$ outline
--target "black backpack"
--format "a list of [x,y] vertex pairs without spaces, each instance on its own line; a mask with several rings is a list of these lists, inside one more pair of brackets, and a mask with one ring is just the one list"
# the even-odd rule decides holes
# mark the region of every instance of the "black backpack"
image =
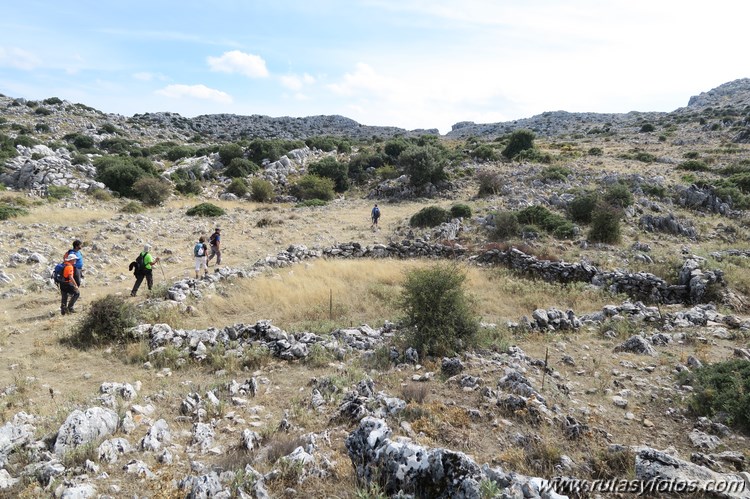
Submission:
[[215,246],[217,241],[217,235],[218,234],[214,233],[210,236],[209,240],[209,244],[212,246]]
[[135,275],[140,275],[145,273],[146,269],[144,261],[145,253],[140,253],[136,259],[132,262],[131,262],[129,266],[129,270],[133,270]]

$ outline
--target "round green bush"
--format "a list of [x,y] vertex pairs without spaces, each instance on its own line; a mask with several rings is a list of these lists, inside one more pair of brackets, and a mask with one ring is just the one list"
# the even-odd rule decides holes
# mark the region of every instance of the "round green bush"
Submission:
[[410,225],[413,227],[419,227],[423,228],[428,227],[434,227],[450,220],[450,213],[446,210],[438,206],[428,206],[413,215],[410,219]]
[[508,143],[501,154],[508,159],[512,159],[524,150],[531,150],[534,146],[534,133],[530,130],[522,130],[524,129],[512,132]]
[[598,201],[598,196],[595,194],[586,194],[574,198],[568,205],[567,209],[568,215],[574,222],[587,224],[591,222],[593,211]]
[[620,219],[622,215],[622,210],[615,206],[605,203],[600,202],[596,206],[592,214],[591,226],[588,235],[588,239],[593,242],[598,242],[610,244],[615,244],[619,242],[621,237],[620,223]]
[[233,178],[226,191],[239,197],[244,197],[248,193],[249,189],[247,184],[243,178]]
[[244,154],[243,148],[239,144],[231,143],[220,146],[218,151],[220,159],[222,164],[228,166],[233,159],[238,158],[242,158]]
[[750,430],[750,362],[743,359],[733,359],[703,366],[693,371],[685,371],[679,375],[681,385],[688,384],[693,387],[693,391],[687,405],[695,415],[712,417],[721,412],[729,415],[729,425],[746,431]]
[[503,241],[517,236],[520,232],[520,225],[517,217],[515,213],[511,211],[503,211],[495,214],[494,217],[494,228],[490,233],[490,238],[495,241]]
[[348,164],[341,163],[335,158],[330,156],[310,164],[308,168],[308,173],[322,177],[329,178],[335,182],[334,188],[335,192],[345,192],[349,187]]
[[201,194],[202,190],[202,186],[200,181],[196,180],[185,180],[175,184],[175,189],[179,192],[184,195],[196,195]]
[[52,199],[56,200],[68,198],[73,196],[73,190],[66,186],[49,185],[47,188],[47,196]]
[[431,145],[423,146],[412,146],[402,152],[399,156],[399,164],[404,171],[409,176],[411,184],[416,187],[422,187],[429,183],[435,184],[447,179],[447,174],[445,171],[445,166],[447,162],[447,158],[444,151],[438,147]]
[[230,162],[228,167],[225,169],[224,173],[227,177],[236,178],[245,177],[259,170],[260,168],[256,163],[244,158],[233,158]]
[[143,176],[137,180],[133,186],[133,190],[141,201],[147,206],[157,206],[166,200],[171,194],[171,187],[167,182],[159,178],[148,176]]
[[201,203],[191,208],[186,211],[186,215],[191,216],[214,217],[222,216],[227,213],[223,209],[211,203]]
[[617,183],[610,186],[605,193],[604,198],[609,204],[616,207],[625,208],[633,204],[633,196],[627,185],[623,183]]
[[134,201],[130,201],[121,207],[120,212],[134,214],[143,212],[144,210],[142,203]]
[[432,267],[412,270],[407,273],[399,301],[400,308],[404,314],[403,324],[408,329],[407,336],[408,345],[416,348],[423,357],[429,355],[443,356],[463,351],[474,344],[480,326],[471,300],[464,290],[466,275],[457,265],[440,264]]
[[258,202],[267,202],[271,201],[274,195],[274,188],[270,181],[262,179],[256,178],[252,180],[250,187],[251,193],[251,199]]
[[472,210],[468,205],[464,204],[455,204],[450,209],[450,214],[451,218],[467,218],[465,219],[471,218],[472,214]]
[[70,339],[72,343],[79,347],[84,348],[109,344],[121,344],[138,340],[129,333],[129,329],[137,325],[137,316],[135,306],[121,297],[113,295],[108,295],[91,303],[88,311]]
[[331,200],[335,197],[334,186],[334,181],[329,178],[324,178],[313,175],[305,175],[296,181],[290,188],[290,193],[297,198],[301,200],[316,199],[327,201]]

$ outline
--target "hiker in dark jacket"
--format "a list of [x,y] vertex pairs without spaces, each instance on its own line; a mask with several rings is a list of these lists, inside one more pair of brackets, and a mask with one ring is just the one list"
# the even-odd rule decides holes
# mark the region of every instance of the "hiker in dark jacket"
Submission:
[[207,265],[214,256],[216,256],[216,264],[217,266],[221,264],[221,229],[217,226],[214,233],[210,236],[209,241],[211,252],[207,260]]
[[144,278],[146,278],[148,290],[151,291],[153,286],[153,279],[152,266],[158,264],[160,257],[154,258],[150,253],[151,245],[145,244],[143,250],[140,255],[142,256],[143,264],[142,270],[137,267],[136,266],[134,274],[136,278],[136,281],[131,291],[131,297],[135,297],[140,286]]
[[77,258],[74,262],[74,278],[77,285],[79,288],[81,286],[81,282],[83,275],[83,257],[81,252],[82,242],[77,239],[72,242],[72,249],[69,249],[66,253],[63,260],[70,254],[75,254]]
[[64,315],[74,313],[76,312],[74,306],[80,295],[78,284],[76,282],[74,276],[75,272],[74,267],[77,257],[74,253],[70,253],[65,256],[63,275],[63,282],[60,283],[61,299],[61,314]]
[[375,204],[371,212],[372,226],[373,230],[379,230],[378,222],[380,217],[380,210],[377,204]]

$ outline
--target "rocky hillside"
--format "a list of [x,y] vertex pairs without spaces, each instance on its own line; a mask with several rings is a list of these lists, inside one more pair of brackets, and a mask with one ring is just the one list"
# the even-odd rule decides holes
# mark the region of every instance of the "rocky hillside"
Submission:
[[[51,98],[35,103],[0,97],[0,146],[8,189],[0,193],[0,497],[108,498],[113,497],[445,497],[487,498],[670,497],[750,498],[750,398],[750,223],[750,147],[747,143],[749,80],[737,80],[693,98],[688,106],[669,113],[598,114],[554,112],[511,123],[457,124],[448,136],[372,142],[372,136],[406,133],[386,126],[367,130],[345,117],[278,118],[215,115],[186,119],[170,112],[124,117]],[[434,269],[460,273],[468,301],[423,329],[409,327],[403,301],[408,275]],[[74,313],[60,314],[60,294],[49,275],[74,238],[83,241],[84,280]],[[298,181],[326,166],[345,165],[348,179],[328,200],[299,201]],[[151,291],[145,282],[134,298],[129,264],[147,243],[158,258]],[[208,275],[195,271],[194,243],[221,226],[223,261],[211,260]],[[100,173],[96,167],[143,175],[165,195],[155,201]],[[297,138],[330,134],[351,138],[343,144],[265,141],[262,162],[248,143],[228,144],[240,137]],[[509,159],[503,154],[516,127],[534,129],[534,145]],[[450,334],[466,325],[452,319],[467,309],[476,331],[459,338]],[[265,198],[234,188],[263,180],[271,187]],[[434,176],[400,157],[405,149],[423,165],[445,167]],[[378,227],[371,226],[370,210],[377,202],[383,214]],[[442,301],[430,295],[430,319],[439,316]],[[441,336],[436,345],[424,343],[424,329]],[[193,214],[203,202],[217,209]]]

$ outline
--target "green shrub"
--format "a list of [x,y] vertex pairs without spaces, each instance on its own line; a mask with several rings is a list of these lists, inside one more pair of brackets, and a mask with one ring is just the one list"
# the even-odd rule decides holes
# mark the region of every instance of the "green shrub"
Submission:
[[667,194],[667,190],[665,186],[658,184],[653,184],[649,183],[641,185],[641,188],[644,194],[650,195],[659,198],[664,198]]
[[0,166],[7,160],[16,157],[18,153],[15,147],[14,142],[12,138],[4,134],[0,134]]
[[703,366],[691,372],[680,373],[681,384],[689,384],[694,388],[688,403],[689,408],[695,415],[712,417],[720,412],[728,414],[730,425],[746,431],[750,430],[750,362],[743,359],[734,359]]
[[340,162],[335,157],[329,156],[319,161],[311,163],[308,168],[308,172],[319,177],[329,178],[335,182],[334,190],[339,193],[344,192],[349,188],[348,165]]
[[226,191],[239,197],[244,197],[248,192],[248,186],[246,182],[243,178],[233,178]]
[[104,139],[99,142],[99,148],[112,154],[129,154],[133,151],[134,145],[133,141],[124,138],[116,137],[118,138]]
[[744,172],[731,175],[728,179],[730,183],[736,186],[741,190],[746,193],[750,193],[750,172]]
[[130,201],[121,207],[120,211],[124,213],[136,214],[144,211],[145,209],[142,203],[135,201]]
[[499,159],[499,156],[497,152],[491,145],[487,144],[482,144],[474,148],[471,152],[471,157],[477,160],[486,161],[495,161]]
[[52,115],[53,111],[47,108],[41,107],[39,107],[35,109],[35,114],[45,116]]
[[78,149],[91,149],[95,147],[95,142],[93,138],[87,135],[85,135],[78,133],[73,134],[65,135],[64,140],[65,140],[71,143]]
[[543,169],[540,174],[540,179],[547,181],[565,181],[569,178],[567,177],[573,173],[569,168],[558,166],[551,166]]
[[534,146],[534,134],[531,130],[515,130],[510,136],[508,144],[506,145],[501,154],[508,159],[512,159],[518,155],[521,151],[532,149]]
[[226,214],[225,210],[211,203],[201,203],[191,208],[186,211],[186,215],[191,216],[212,217],[216,217],[221,216]]
[[405,138],[399,137],[387,141],[384,145],[383,150],[388,157],[393,161],[397,161],[401,153],[407,149],[410,144]]
[[135,306],[121,297],[113,295],[108,295],[91,303],[89,309],[76,329],[70,341],[75,345],[82,348],[112,344],[122,344],[137,340],[128,333],[128,329],[134,327],[137,323],[137,316]]
[[587,224],[591,222],[592,214],[598,200],[598,196],[592,193],[579,196],[573,199],[568,205],[567,209],[568,215],[574,222]]
[[535,163],[541,163],[548,164],[552,163],[553,158],[551,154],[547,153],[542,153],[539,149],[535,148],[530,148],[522,151],[515,156],[514,159],[520,162],[523,161]]
[[409,176],[411,184],[416,187],[421,187],[429,183],[435,184],[448,178],[444,170],[447,160],[443,150],[435,146],[429,145],[425,146],[413,146],[403,151],[399,157],[399,164],[405,172]]
[[7,202],[0,202],[0,220],[7,220],[19,216],[27,215],[29,212],[23,208]]
[[121,156],[104,156],[94,159],[94,165],[97,171],[96,179],[104,184],[112,190],[126,197],[137,197],[137,194],[134,190],[134,185],[141,177],[148,176],[156,176],[157,173],[152,162],[144,158],[133,158]]
[[166,158],[171,161],[175,162],[183,158],[191,157],[195,154],[195,149],[191,147],[187,146],[177,146],[168,150],[166,154]]
[[416,269],[407,272],[399,302],[400,308],[404,314],[403,325],[410,330],[407,336],[409,345],[417,349],[423,357],[429,355],[443,356],[459,352],[473,345],[479,328],[479,323],[470,300],[464,291],[465,273],[456,265],[439,264],[428,268]]
[[47,197],[56,200],[67,198],[73,196],[73,190],[66,186],[49,185],[47,188]]
[[251,181],[250,189],[251,193],[251,199],[258,202],[270,202],[274,196],[274,188],[272,183],[263,179],[256,178]]
[[599,242],[611,244],[615,244],[619,242],[621,237],[620,223],[620,219],[622,215],[622,209],[607,203],[600,202],[596,206],[592,214],[591,226],[588,235],[588,239],[593,242]]
[[654,125],[649,123],[646,123],[641,126],[640,131],[642,133],[646,133],[653,132],[655,131],[655,127]]
[[606,191],[604,197],[607,203],[616,207],[625,208],[633,204],[633,196],[628,186],[623,183],[617,183],[609,186]]
[[88,193],[95,199],[101,201],[111,201],[113,198],[112,194],[106,189],[95,188]]
[[111,123],[106,123],[102,125],[102,126],[98,131],[99,135],[104,133],[109,134],[118,134],[121,132]]
[[708,171],[709,169],[708,165],[704,161],[700,160],[690,160],[683,162],[677,166],[677,169],[688,171]]
[[384,167],[388,162],[388,158],[384,153],[366,152],[361,152],[351,158],[348,165],[348,176],[355,181],[360,181],[365,176],[365,172],[370,169],[378,169]]
[[375,170],[375,176],[380,180],[388,180],[402,176],[398,171],[395,166],[391,165],[385,165]]
[[244,155],[244,150],[239,144],[231,143],[220,146],[218,152],[221,162],[224,165],[229,166],[232,160],[238,158],[242,158]]
[[310,199],[304,200],[298,203],[297,203],[296,207],[318,207],[327,205],[327,201],[325,201],[321,199],[313,198],[315,199]]
[[517,236],[520,232],[520,225],[516,214],[511,211],[504,211],[494,214],[494,227],[490,233],[490,239],[497,241],[503,241]]
[[248,146],[247,152],[249,159],[261,165],[263,160],[276,161],[287,152],[294,149],[304,147],[305,143],[299,140],[261,139],[253,139]]
[[234,178],[238,178],[245,177],[260,170],[259,166],[250,160],[243,158],[233,158],[230,162],[228,167],[225,169],[224,173],[227,177]]
[[305,175],[299,179],[289,188],[292,195],[301,200],[318,199],[326,201],[332,200],[335,196],[334,189],[334,181],[328,178],[324,178],[313,175]]
[[196,180],[185,180],[175,184],[175,189],[180,193],[184,195],[198,195],[202,193],[202,186],[200,181]]
[[19,145],[30,148],[35,146],[39,144],[39,142],[33,138],[27,135],[18,135],[13,141],[14,147]]
[[543,206],[535,205],[520,210],[517,214],[518,222],[524,225],[532,225],[537,226],[556,237],[562,239],[574,237],[574,226],[567,220],[563,217],[552,212]]
[[71,164],[74,165],[79,165],[90,164],[91,161],[90,161],[89,157],[83,154],[76,153],[72,155]]
[[471,218],[472,214],[472,210],[468,205],[464,204],[455,204],[450,209],[450,214],[451,218],[467,218],[465,219]]
[[601,148],[597,147],[593,147],[588,150],[587,154],[591,156],[601,156],[603,155],[603,151]]
[[55,105],[62,104],[63,102],[60,98],[56,97],[51,97],[46,99],[45,99],[41,102],[46,105]]
[[141,201],[147,206],[157,206],[166,200],[171,195],[171,188],[169,184],[160,178],[148,176],[143,176],[137,180],[133,186],[133,190]]
[[415,227],[434,227],[450,220],[450,213],[446,210],[438,206],[429,206],[422,209],[410,218],[410,226]]
[[699,153],[695,151],[691,151],[684,153],[683,157],[684,156],[687,159],[698,159],[699,157]]
[[646,152],[640,151],[633,154],[632,159],[634,159],[638,161],[647,163],[651,163],[656,161],[656,156]]
[[47,133],[51,130],[50,126],[44,123],[37,123],[34,128],[37,132],[43,133]]
[[330,136],[318,136],[305,139],[305,144],[312,149],[313,148],[328,152],[336,151],[340,153],[346,153],[351,151],[351,144],[349,139]]

